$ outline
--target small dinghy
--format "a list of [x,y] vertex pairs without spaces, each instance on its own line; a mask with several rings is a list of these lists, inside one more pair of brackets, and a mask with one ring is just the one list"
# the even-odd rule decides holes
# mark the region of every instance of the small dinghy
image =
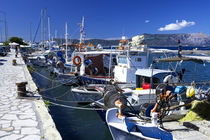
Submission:
[[101,86],[89,85],[87,86],[81,86],[73,88],[72,89],[72,94],[74,97],[75,101],[79,104],[87,104],[100,99],[103,97],[103,87]]

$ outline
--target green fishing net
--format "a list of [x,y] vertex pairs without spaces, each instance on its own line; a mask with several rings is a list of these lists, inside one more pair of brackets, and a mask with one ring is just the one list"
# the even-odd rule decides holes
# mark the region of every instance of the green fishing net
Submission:
[[191,105],[191,107],[187,114],[181,119],[179,121],[185,122],[201,120],[210,120],[210,103],[203,101],[194,100]]

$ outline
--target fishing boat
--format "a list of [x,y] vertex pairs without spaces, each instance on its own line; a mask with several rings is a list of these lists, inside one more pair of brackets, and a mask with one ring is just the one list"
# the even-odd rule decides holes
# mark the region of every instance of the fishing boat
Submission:
[[[131,95],[127,97],[127,101],[125,105],[128,110],[131,105],[134,111],[139,110],[140,107],[144,107],[145,103],[147,107],[146,112],[147,116],[149,116],[148,112],[153,108],[155,101],[156,103],[158,85],[162,85],[160,84],[165,83],[170,84],[172,89],[175,89],[176,85],[181,83],[182,81],[182,77],[180,80],[180,76],[183,77],[181,76],[179,71],[179,73],[177,73],[175,68],[173,71],[169,70],[165,70],[149,68],[147,69],[139,69],[135,72],[136,82],[136,89],[132,90],[132,94]],[[109,98],[114,95],[110,94],[107,94],[107,96],[105,92],[103,99],[100,100],[93,103],[93,106],[103,108],[103,111],[97,111],[103,121],[105,118],[105,113],[108,108],[110,108],[115,107],[115,106],[114,102],[120,98],[119,92],[111,92],[116,95],[115,98]],[[156,63],[167,62],[175,62],[179,63],[183,61],[192,61],[198,63],[203,63],[204,61],[203,59],[199,59],[199,57],[191,56],[181,56],[183,57],[173,56],[175,57],[171,57],[155,59],[152,64],[152,68]],[[112,106],[107,107],[107,104],[112,104]],[[112,90],[110,90],[106,92],[108,93]],[[179,114],[183,116],[183,113]],[[103,100],[106,99],[106,102]],[[188,85],[190,84],[189,82]]]
[[71,91],[75,101],[79,104],[85,104],[90,103],[97,100],[101,99],[103,96],[103,87],[104,89],[103,85],[90,85],[86,86],[82,85],[84,86],[80,86],[72,88],[72,90]]
[[[135,89],[130,89],[130,94],[122,92],[124,96],[121,96],[120,92],[114,87],[105,91],[103,98],[99,100],[94,102],[92,105],[97,108],[99,107],[103,109],[101,110],[97,110],[97,112],[102,119],[103,120],[105,120],[105,113],[108,108],[112,108],[116,106],[115,105],[114,102],[119,99],[125,100],[123,99],[126,98],[125,103],[125,107],[127,111],[134,111],[134,112],[139,110],[140,106],[141,106],[146,103],[149,103],[148,107],[152,108],[151,107],[155,105],[156,99],[156,87],[165,80],[166,81],[165,77],[170,76],[174,76],[175,79],[175,73],[172,71],[168,70],[164,70],[147,68],[148,69],[138,69],[135,74],[136,76],[136,84]],[[130,106],[132,106],[132,110],[131,110]]]
[[173,135],[169,132],[168,132],[157,126],[157,114],[154,114],[154,118],[151,119],[153,119],[151,123],[146,120],[139,119],[138,117],[124,117],[123,119],[119,119],[116,114],[118,113],[118,109],[116,108],[112,108],[108,110],[106,114],[106,121],[112,136],[114,140],[133,140],[137,139],[148,140],[159,140],[157,139],[166,140],[173,140]]
[[[146,108],[142,108],[147,104],[151,102],[148,102],[142,105],[139,113],[135,113],[127,115],[123,110],[125,107],[123,101],[117,99],[114,103],[117,108],[108,109],[106,116],[106,121],[110,131],[114,140],[135,139],[163,139],[167,140],[180,138],[182,137],[178,136],[176,131],[180,131],[170,127],[183,128],[183,127],[173,125],[176,123],[166,123],[169,121],[175,121],[179,119],[184,116],[189,108],[188,106],[192,104],[195,99],[196,95],[197,94],[201,94],[198,89],[196,94],[196,84],[194,80],[191,84],[179,82],[175,83],[171,81],[168,81],[167,84],[159,84],[156,88],[155,93],[157,97],[156,104],[153,106],[146,106]],[[204,63],[204,59],[209,61],[206,56],[205,58],[201,58],[193,56],[182,56],[180,57],[170,57],[161,59],[157,59],[153,61],[153,63],[162,62],[166,62],[189,61],[193,61],[197,63]],[[196,98],[198,100],[209,101],[209,96],[206,95],[207,99],[200,98]],[[172,83],[169,85],[174,87],[174,89],[170,89],[166,87],[170,82]],[[163,122],[168,125],[163,129]],[[207,94],[209,94],[209,90],[207,90]],[[202,83],[196,83],[201,85]],[[208,83],[203,83],[204,85]],[[202,95],[198,97],[203,97]],[[171,78],[167,79],[170,80]]]
[[[84,83],[80,84],[79,83],[77,84],[81,86],[73,87],[71,91],[75,101],[79,104],[90,103],[100,100],[102,97],[103,99],[104,92],[108,86],[109,85],[103,84],[93,84],[85,85]],[[130,84],[119,84],[119,86],[123,91],[125,95],[130,94],[131,94],[132,89],[132,85]]]

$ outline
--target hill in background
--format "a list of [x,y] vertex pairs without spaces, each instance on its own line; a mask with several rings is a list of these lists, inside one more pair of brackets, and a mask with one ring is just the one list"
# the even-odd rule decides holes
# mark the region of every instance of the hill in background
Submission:
[[[182,45],[185,46],[210,46],[210,36],[206,34],[202,33],[191,33],[185,34],[187,33],[179,34],[145,34],[147,33],[143,34],[144,38],[145,41],[148,46],[178,46],[177,41],[180,40]],[[87,44],[90,43],[95,45],[100,44],[103,46],[111,46],[118,45],[120,40],[114,40],[96,39],[88,39],[84,42]],[[60,44],[65,43],[65,39],[56,39],[56,41]],[[77,39],[73,39],[68,41],[73,42],[74,44],[79,43],[79,40]],[[129,39],[130,42],[133,39]]]

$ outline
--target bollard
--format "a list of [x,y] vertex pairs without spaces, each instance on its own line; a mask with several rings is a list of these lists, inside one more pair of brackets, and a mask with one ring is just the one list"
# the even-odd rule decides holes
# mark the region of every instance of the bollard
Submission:
[[27,82],[19,82],[21,83],[16,83],[18,93],[18,97],[23,97],[27,96],[26,93],[27,93],[26,90],[26,86]]
[[13,59],[12,62],[13,65],[17,65],[16,59]]

